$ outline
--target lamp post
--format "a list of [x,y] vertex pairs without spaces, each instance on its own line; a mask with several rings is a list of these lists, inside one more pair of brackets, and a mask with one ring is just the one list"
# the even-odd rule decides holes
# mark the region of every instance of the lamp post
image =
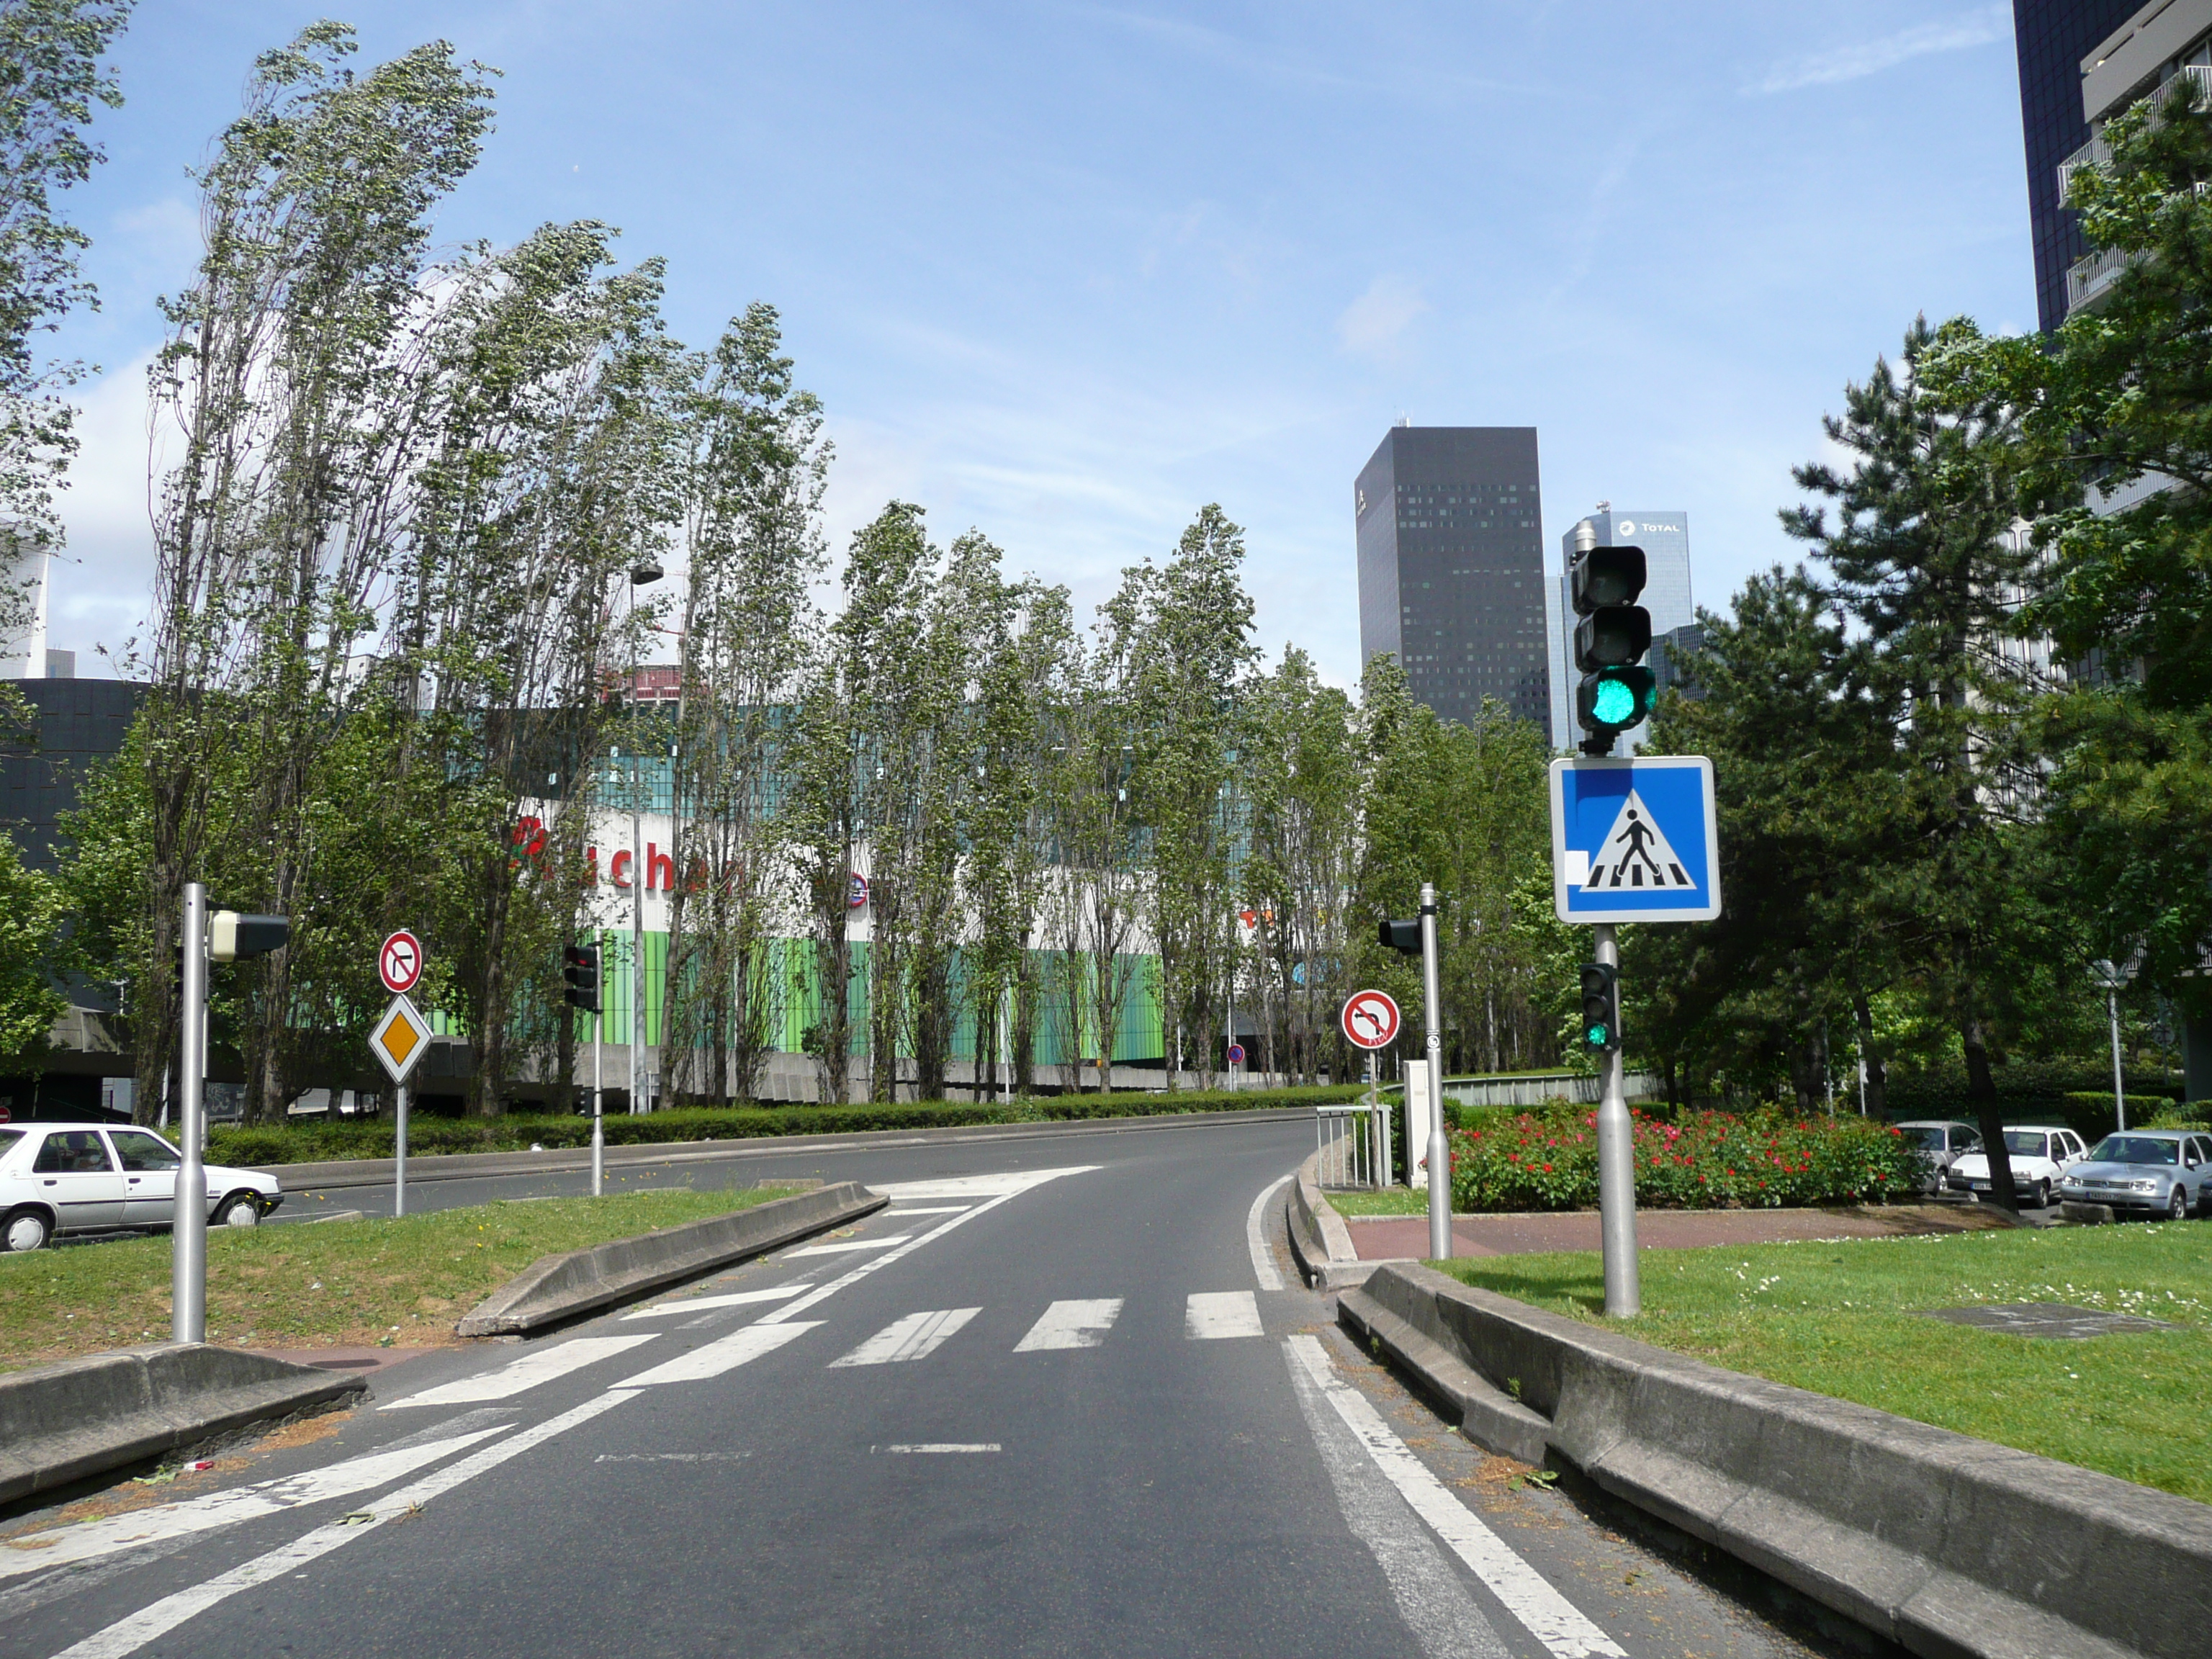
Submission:
[[2118,992],[2130,981],[2143,954],[2140,945],[2125,963],[2117,964],[2109,959],[2100,959],[2091,964],[2093,978],[2106,991],[2116,1110],[2116,1129],[2124,1131],[2127,1128],[2121,1039],[2117,1003]]

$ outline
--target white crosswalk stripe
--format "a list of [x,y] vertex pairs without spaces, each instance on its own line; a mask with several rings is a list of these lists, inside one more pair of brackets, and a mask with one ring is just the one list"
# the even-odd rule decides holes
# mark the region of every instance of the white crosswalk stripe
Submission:
[[896,1321],[839,1359],[831,1362],[831,1368],[863,1366],[917,1360],[932,1353],[981,1310],[978,1308],[920,1311]]
[[1190,1294],[1188,1300],[1184,1334],[1191,1340],[1215,1340],[1262,1336],[1264,1333],[1256,1306],[1255,1292],[1243,1291]]
[[783,1252],[783,1259],[788,1260],[884,1249],[908,1243],[908,1235],[898,1235],[882,1237],[826,1243]]
[[769,1352],[817,1326],[819,1322],[799,1322],[782,1325],[756,1324],[744,1327],[717,1340],[625,1379],[614,1386],[623,1389],[713,1379]]
[[573,1339],[544,1350],[526,1353],[505,1366],[386,1403],[380,1409],[387,1410],[507,1399],[587,1365],[656,1339],[651,1333],[635,1335]]
[[1101,1344],[1124,1306],[1122,1298],[1054,1301],[1015,1346],[1016,1352],[1095,1347]]
[[681,1312],[692,1312],[786,1299],[800,1295],[812,1287],[805,1282],[794,1285],[774,1286],[731,1293],[709,1295],[650,1304],[622,1316],[627,1321]]

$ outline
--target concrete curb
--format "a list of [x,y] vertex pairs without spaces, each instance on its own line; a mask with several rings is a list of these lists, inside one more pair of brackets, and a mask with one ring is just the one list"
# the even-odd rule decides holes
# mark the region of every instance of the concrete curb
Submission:
[[1338,1290],[1362,1284],[1380,1263],[1360,1260],[1342,1218],[1328,1203],[1317,1182],[1317,1152],[1302,1164],[1291,1183],[1286,1206],[1286,1226],[1294,1260],[1310,1286],[1322,1290]]
[[848,1181],[720,1216],[538,1260],[456,1323],[456,1334],[465,1336],[529,1334],[608,1306],[640,1298],[668,1285],[756,1255],[769,1252],[883,1208],[890,1200]]
[[240,1429],[361,1395],[368,1386],[362,1377],[309,1368],[247,1350],[186,1343],[138,1347],[82,1358],[0,1377],[0,1504],[64,1486],[114,1468],[139,1463]]
[[[1920,1655],[1996,1659],[2184,1659],[2200,1651],[2212,1618],[2212,1507],[1848,1402],[1731,1372],[1481,1291],[1419,1265],[1389,1264],[1340,1299],[1340,1319],[1376,1337],[1440,1395],[1449,1398],[1455,1376],[1422,1374],[1433,1349],[1492,1382],[1513,1378],[1532,1414],[1548,1413],[1547,1446],[1604,1488]],[[1394,1320],[1423,1340],[1393,1347]]]
[[[1311,1107],[1175,1114],[1057,1122],[957,1126],[939,1129],[857,1131],[823,1136],[773,1136],[607,1146],[604,1154],[605,1168],[724,1161],[854,1149],[1198,1128],[1232,1124],[1312,1121]],[[590,1169],[589,1148],[410,1157],[408,1168],[409,1184],[533,1174],[573,1173]],[[392,1184],[397,1163],[386,1158],[247,1166],[280,1180],[289,1194]]]

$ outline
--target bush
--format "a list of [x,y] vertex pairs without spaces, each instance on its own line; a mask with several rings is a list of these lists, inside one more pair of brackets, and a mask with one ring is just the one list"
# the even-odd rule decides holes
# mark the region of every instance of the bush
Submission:
[[[1349,1085],[1315,1088],[1020,1097],[1010,1103],[943,1103],[675,1109],[642,1115],[610,1114],[602,1120],[607,1146],[629,1146],[1025,1122],[1079,1121],[1218,1111],[1292,1108],[1357,1097],[1363,1090]],[[215,1128],[210,1135],[209,1160],[240,1166],[393,1157],[395,1128],[388,1118]],[[511,1115],[490,1118],[410,1117],[410,1156],[589,1146],[592,1120],[577,1115]]]
[[[1776,1207],[1883,1200],[1893,1194],[1910,1194],[1915,1183],[1915,1155],[1895,1129],[1853,1116],[1800,1118],[1765,1109],[1746,1116],[1717,1112],[1687,1113],[1670,1123],[1633,1111],[1638,1201],[1647,1207]],[[1522,1115],[1453,1135],[1453,1207],[1465,1211],[1527,1211],[1590,1208],[1598,1203],[1595,1112],[1587,1107]]]
[[[2110,1111],[2112,1072],[2108,1057],[2073,1060],[2015,1061],[1994,1068],[1993,1076],[2005,1118],[2014,1122],[2057,1112],[2069,1096],[2094,1093]],[[1887,1085],[1887,1109],[1893,1119],[1971,1117],[1964,1065],[1953,1060],[1923,1070],[1893,1069]],[[2130,1066],[2124,1079],[2130,1103],[2142,1099],[2148,1113],[2157,1097],[2160,1103],[2178,1098],[2182,1088],[2178,1073]]]

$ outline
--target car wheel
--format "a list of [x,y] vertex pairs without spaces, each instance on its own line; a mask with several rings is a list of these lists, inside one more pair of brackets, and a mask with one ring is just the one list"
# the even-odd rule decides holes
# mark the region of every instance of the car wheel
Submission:
[[44,1247],[52,1238],[52,1227],[50,1220],[41,1211],[27,1208],[14,1212],[0,1223],[0,1248],[12,1253],[35,1251]]
[[2189,1213],[2189,1202],[2186,1188],[2178,1181],[2171,1189],[2168,1205],[2168,1219],[2174,1221],[2185,1220]]
[[2046,1179],[2038,1182],[2036,1201],[2039,1208],[2048,1210],[2052,1201],[2052,1191],[2051,1182]]
[[214,1218],[217,1224],[228,1227],[250,1228],[259,1224],[262,1214],[258,1203],[251,1194],[239,1194],[229,1198],[219,1207]]

